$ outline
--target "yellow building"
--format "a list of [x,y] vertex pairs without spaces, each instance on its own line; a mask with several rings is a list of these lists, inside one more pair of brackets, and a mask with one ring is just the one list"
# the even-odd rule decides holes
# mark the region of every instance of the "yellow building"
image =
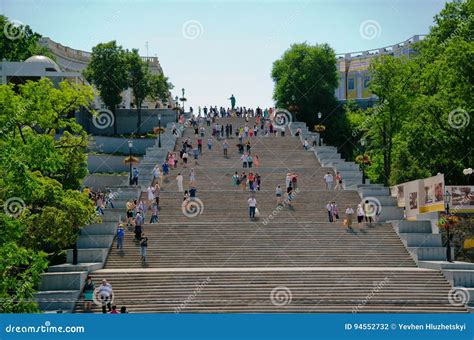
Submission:
[[339,85],[335,93],[336,98],[340,101],[353,100],[371,107],[371,102],[376,102],[376,96],[369,92],[369,86],[370,78],[369,67],[371,62],[375,57],[386,54],[396,56],[409,56],[415,53],[413,48],[413,44],[423,38],[423,35],[416,35],[403,42],[390,46],[371,50],[355,52],[341,54],[337,54],[337,64],[339,75]]

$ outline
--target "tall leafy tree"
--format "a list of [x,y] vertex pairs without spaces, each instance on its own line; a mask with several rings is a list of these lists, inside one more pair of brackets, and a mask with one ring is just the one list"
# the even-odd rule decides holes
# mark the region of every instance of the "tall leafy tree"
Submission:
[[[80,227],[94,221],[94,206],[88,196],[78,191],[83,178],[87,172],[87,167],[85,150],[87,146],[87,135],[71,116],[70,112],[77,110],[82,106],[89,106],[93,98],[92,87],[66,82],[60,83],[59,87],[55,88],[50,80],[43,79],[37,82],[28,82],[14,90],[13,85],[0,85],[0,206],[0,255],[2,259],[0,263],[0,300],[0,312],[36,312],[36,305],[32,302],[33,294],[43,272],[51,258],[75,242]],[[65,130],[64,134],[57,139],[56,135],[57,130]]]
[[167,103],[170,90],[174,87],[172,83],[168,81],[170,80],[162,74],[150,74],[150,96],[154,101],[159,100],[163,102],[163,103]]
[[[116,44],[116,40],[106,43],[101,43],[92,48],[92,53],[91,60],[84,72],[86,79],[95,85],[98,90],[103,101],[109,110],[115,115],[117,107],[122,101],[121,93],[128,88],[128,78],[127,55],[126,51],[120,46]],[[117,118],[114,121],[114,133],[117,134]]]
[[133,100],[137,111],[137,115],[138,119],[136,132],[140,134],[141,120],[141,107],[143,102],[147,96],[151,94],[152,86],[151,88],[150,74],[148,69],[148,65],[144,62],[138,53],[138,49],[134,49],[131,51],[127,51],[126,58],[127,67],[128,71],[128,79],[129,85],[132,90],[133,94]]
[[35,32],[27,25],[23,25],[8,20],[8,18],[0,14],[0,60],[5,59],[9,61],[22,61],[34,55],[44,55],[54,59],[54,57],[48,49],[38,44],[41,35]]
[[325,44],[310,45],[306,43],[292,44],[289,49],[285,51],[282,57],[274,62],[271,75],[275,84],[273,97],[276,102],[277,107],[288,109],[291,108],[296,112],[296,118],[307,123],[311,127],[317,122],[317,112],[323,112],[324,125],[328,126],[328,131],[333,127],[337,125],[337,121],[342,117],[337,117],[337,102],[334,95],[338,82],[338,78],[335,53],[329,45]]
[[355,110],[348,110],[353,129],[368,138],[368,146],[372,157],[372,165],[369,170],[371,180],[388,184],[394,184],[437,174],[443,173],[448,184],[464,183],[465,179],[462,170],[472,165],[474,158],[472,146],[473,116],[473,98],[474,70],[472,63],[474,56],[474,43],[471,39],[474,35],[474,1],[447,3],[445,7],[435,18],[435,24],[426,38],[415,46],[417,53],[411,60],[387,56],[376,59],[371,66],[372,77],[370,88],[380,99],[377,106],[364,112]]

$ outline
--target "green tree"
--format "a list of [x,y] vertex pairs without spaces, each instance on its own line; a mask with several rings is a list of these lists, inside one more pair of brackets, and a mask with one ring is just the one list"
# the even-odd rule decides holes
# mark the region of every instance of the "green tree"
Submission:
[[[75,122],[70,113],[84,106],[88,106],[93,98],[92,87],[64,82],[56,89],[50,80],[43,79],[37,82],[28,82],[14,91],[12,85],[0,85],[0,122],[1,126],[0,141],[0,205],[4,208],[0,209],[0,276],[0,298],[4,299],[0,305],[0,312],[32,312],[36,310],[36,305],[32,300],[41,274],[47,266],[48,260],[75,242],[81,226],[95,221],[94,206],[88,196],[78,191],[80,184],[87,171],[85,148],[87,144],[87,136],[80,126]],[[58,130],[66,131],[59,138],[55,136]]]
[[[115,41],[105,43],[101,43],[94,47],[93,46],[91,60],[83,74],[88,81],[94,84],[99,91],[101,98],[109,110],[115,115],[117,107],[122,101],[122,92],[128,88],[127,54],[121,46],[117,45]],[[117,134],[117,121],[115,118],[114,123],[114,134]]]
[[377,95],[379,100],[379,104],[364,111],[358,110],[356,114],[362,118],[360,132],[367,131],[366,133],[360,133],[358,138],[365,138],[370,141],[369,150],[373,155],[380,154],[383,162],[383,171],[375,178],[371,178],[377,182],[381,182],[388,186],[392,169],[394,142],[394,138],[400,131],[408,109],[411,95],[412,79],[413,70],[411,68],[409,59],[402,57],[396,57],[388,55],[384,55],[373,60],[370,66],[370,72],[371,76],[370,89],[373,94]]
[[138,53],[138,49],[133,49],[132,51],[128,52],[126,58],[128,73],[128,77],[129,85],[132,90],[134,99],[134,104],[136,108],[138,118],[136,131],[139,135],[141,126],[141,107],[143,102],[147,96],[151,94],[151,89],[150,74],[148,69],[148,65],[144,62]]
[[[329,45],[323,44],[313,46],[306,43],[292,44],[289,49],[285,51],[282,57],[274,62],[271,75],[275,83],[273,96],[277,107],[287,109],[292,106],[296,112],[296,118],[307,123],[311,128],[316,123],[323,123],[327,128],[324,136],[327,141],[336,144],[341,144],[340,133],[340,128],[346,126],[343,111],[337,109],[338,105],[334,95],[338,82],[338,78],[335,53]],[[317,112],[323,112],[323,121],[319,122],[317,118]]]
[[27,25],[20,25],[11,21],[6,17],[0,14],[0,60],[5,59],[9,61],[23,61],[34,55],[44,55],[54,59],[54,57],[48,49],[38,44],[41,35],[35,32]]
[[154,101],[160,100],[164,103],[167,103],[170,90],[174,88],[173,84],[169,81],[168,77],[166,77],[162,74],[150,74],[150,88],[151,86],[150,96]]
[[474,162],[472,143],[473,119],[473,101],[474,68],[472,64],[474,57],[474,43],[472,39],[474,32],[474,1],[470,0],[462,3],[455,2],[447,3],[445,7],[435,18],[436,23],[424,40],[414,46],[418,54],[412,59],[384,56],[376,59],[371,65],[371,91],[379,97],[379,105],[366,111],[347,109],[348,117],[357,138],[367,138],[372,161],[368,174],[372,181],[393,184],[443,173],[447,184],[458,184],[464,181],[462,170]]

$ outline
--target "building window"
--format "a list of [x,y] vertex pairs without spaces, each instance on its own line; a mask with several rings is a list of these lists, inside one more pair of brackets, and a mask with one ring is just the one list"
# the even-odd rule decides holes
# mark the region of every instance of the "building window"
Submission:
[[363,86],[364,88],[368,88],[369,86],[370,81],[370,77],[369,76],[365,76],[363,82]]
[[349,78],[348,81],[348,90],[352,91],[353,90],[355,89],[355,85],[354,78]]

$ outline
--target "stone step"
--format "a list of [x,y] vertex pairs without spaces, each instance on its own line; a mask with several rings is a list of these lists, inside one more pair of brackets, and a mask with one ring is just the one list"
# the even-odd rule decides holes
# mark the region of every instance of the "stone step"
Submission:
[[[438,271],[424,271],[417,269],[392,271],[383,269],[366,271],[345,269],[345,270],[324,269],[280,271],[271,271],[257,267],[254,271],[233,271],[161,272],[143,270],[129,271],[124,281],[122,271],[101,270],[93,274],[93,279],[97,282],[106,277],[113,287],[115,296],[114,302],[117,306],[126,305],[130,312],[276,312],[376,312],[466,312],[466,307],[449,305],[448,296],[449,286]],[[129,288],[136,281],[141,281],[140,292]],[[432,291],[427,291],[425,286],[427,281],[431,282]],[[272,297],[278,293],[282,297],[281,301]],[[83,307],[80,302],[75,310],[80,312]],[[95,305],[93,311],[99,312],[99,308]],[[379,287],[376,294],[373,293],[375,287]],[[373,295],[373,299],[367,299],[368,295]]]
[[442,247],[441,235],[437,234],[425,233],[399,233],[400,237],[404,244],[408,247]]
[[81,291],[79,290],[52,290],[50,291],[44,291],[38,292],[34,294],[35,300],[38,304],[38,308],[43,311],[56,311],[60,310],[64,312],[73,312],[75,308],[76,302],[79,298]]

